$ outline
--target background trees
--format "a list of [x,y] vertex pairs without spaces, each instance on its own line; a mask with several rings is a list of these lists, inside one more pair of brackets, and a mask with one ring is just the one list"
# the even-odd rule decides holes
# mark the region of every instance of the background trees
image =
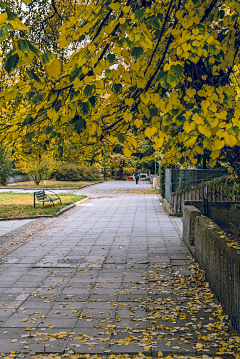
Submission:
[[[148,138],[153,140],[155,150],[164,149],[163,164],[179,162],[186,166],[189,160],[194,166],[207,151],[212,167],[220,157],[228,160],[237,172],[240,134],[240,107],[237,96],[239,53],[239,16],[240,6],[237,1],[174,0],[158,1],[104,1],[78,1],[70,19],[64,12],[64,8],[58,14],[59,3],[52,2],[48,12],[49,18],[44,18],[44,26],[53,27],[52,33],[55,40],[58,35],[55,29],[60,31],[59,40],[50,46],[50,38],[44,35],[46,30],[39,30],[39,44],[29,35],[40,21],[34,13],[33,18],[23,25],[4,6],[1,16],[2,41],[9,33],[12,37],[11,48],[4,60],[4,69],[15,78],[15,82],[7,85],[7,89],[1,93],[2,109],[1,132],[7,135],[7,143],[21,145],[22,138],[32,143],[36,138],[46,151],[52,146],[59,157],[63,156],[65,140],[76,146],[78,154],[84,157],[94,148],[101,153],[101,144],[107,145],[111,152],[118,140],[124,146],[123,155],[130,156],[138,147],[138,141]],[[17,111],[11,112],[12,106],[17,106]],[[32,30],[26,30],[27,23]]]

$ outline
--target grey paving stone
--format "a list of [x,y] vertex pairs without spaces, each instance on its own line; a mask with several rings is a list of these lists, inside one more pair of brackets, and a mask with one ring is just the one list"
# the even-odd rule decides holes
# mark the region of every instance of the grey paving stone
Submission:
[[[178,339],[174,339],[172,340],[171,336],[167,336],[170,340],[171,341],[167,340],[164,338],[155,340],[157,341],[156,347],[152,349],[152,353],[153,355],[157,355],[158,351],[163,351],[161,352],[165,355],[171,354],[188,355],[196,355],[195,343],[191,340],[186,340],[190,343],[184,343],[184,340]],[[169,342],[172,343],[168,346],[169,345],[165,345],[169,343]]]
[[[12,342],[16,348],[25,345],[24,354],[28,358],[29,352],[44,353],[65,353],[70,349],[75,353],[90,354],[100,354],[105,358],[109,354],[136,354],[145,350],[147,346],[146,356],[156,356],[159,349],[165,354],[177,353],[194,356],[197,337],[195,331],[205,332],[207,324],[216,322],[215,317],[203,311],[210,306],[195,310],[189,308],[185,309],[186,319],[182,320],[173,315],[175,305],[183,310],[193,298],[185,295],[186,288],[174,288],[168,281],[174,275],[189,275],[189,253],[181,239],[182,222],[178,219],[168,217],[155,194],[144,195],[126,192],[137,189],[150,188],[149,183],[140,183],[138,187],[133,183],[111,181],[73,192],[78,193],[85,193],[91,196],[93,200],[53,220],[46,231],[43,231],[20,247],[15,248],[0,267],[0,340],[18,339],[18,342]],[[203,350],[198,350],[198,354],[216,354],[216,348],[209,346],[208,342],[203,344]],[[118,345],[111,340],[121,340],[131,335],[133,339],[128,345]],[[156,310],[154,314],[148,307],[154,308],[163,305],[168,306],[169,314]],[[141,342],[145,330],[153,341],[147,344]],[[86,345],[74,338],[84,334],[89,336]],[[157,271],[160,281],[150,275]],[[171,346],[166,346],[166,338],[171,338]],[[73,260],[84,260],[84,263],[73,264]],[[58,333],[68,333],[65,338]],[[194,333],[189,338],[187,333]],[[33,330],[25,331],[29,327]],[[162,317],[157,316],[160,312]]]
[[50,326],[54,327],[55,329],[53,330],[56,330],[56,328],[73,328],[75,325],[77,321],[77,318],[65,319],[67,318],[60,318],[50,317],[48,316],[47,318],[42,320],[43,321],[39,323],[38,327],[41,328],[46,328]]
[[144,329],[144,330],[148,328],[151,324],[150,320],[146,320],[142,321],[143,320],[138,321],[134,321],[128,318],[129,319],[124,319],[123,317],[120,321],[118,318],[117,322],[115,319],[116,329],[117,331],[121,329],[130,328],[134,330],[139,330]]
[[[100,343],[96,344],[92,344],[84,345],[80,342],[76,340],[77,341],[72,340],[67,343],[67,346],[71,349],[77,354],[104,354],[109,348],[109,342]],[[97,342],[96,339],[91,342],[95,343]]]
[[0,344],[1,352],[4,353],[10,353],[10,351],[13,351],[20,352],[23,345],[20,341],[14,342],[12,342],[12,339],[0,339]]
[[[109,346],[109,349],[112,351],[108,354],[137,354],[140,352],[145,352],[146,356],[147,354],[148,356],[149,352],[145,350],[145,348],[135,344],[129,343],[131,344],[125,345],[118,345],[116,344]],[[151,354],[151,351],[150,352]]]
[[45,353],[64,353],[65,349],[67,346],[68,342],[67,341],[59,340],[55,340],[57,341],[49,342],[46,341],[44,348],[45,349]]
[[[20,314],[22,315],[13,314],[12,316],[2,323],[1,328],[7,328],[12,327],[23,328],[32,327],[32,326],[36,327],[40,324],[41,324],[42,319],[35,316],[29,317],[26,315]],[[32,319],[34,318],[38,319],[36,320]]]

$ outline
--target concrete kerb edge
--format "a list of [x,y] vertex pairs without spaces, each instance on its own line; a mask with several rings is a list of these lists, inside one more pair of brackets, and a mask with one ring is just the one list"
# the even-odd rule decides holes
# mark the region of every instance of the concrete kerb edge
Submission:
[[33,219],[42,218],[53,218],[57,217],[67,211],[76,206],[80,206],[83,203],[91,199],[92,198],[88,197],[83,199],[82,200],[67,206],[66,207],[62,209],[54,215],[35,215],[29,216],[19,216],[4,218],[0,218],[0,221],[17,220]]
[[84,185],[80,187],[75,187],[59,188],[30,188],[14,187],[13,186],[9,187],[0,187],[0,189],[9,189],[32,190],[63,190],[79,190],[84,188],[87,187],[102,183],[105,181],[100,181],[100,182],[89,184]]
[[54,216],[52,217],[57,217],[63,213],[76,206],[80,206],[83,203],[91,199],[92,198],[88,197],[83,199],[82,200],[68,206],[62,209]]

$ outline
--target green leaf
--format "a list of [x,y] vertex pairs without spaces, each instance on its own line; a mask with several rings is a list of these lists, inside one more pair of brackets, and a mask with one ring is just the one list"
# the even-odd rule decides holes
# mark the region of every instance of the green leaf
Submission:
[[18,39],[18,46],[19,50],[23,52],[28,53],[31,51],[28,44],[28,41],[24,39]]
[[150,115],[151,117],[156,116],[158,116],[158,108],[157,110],[156,106],[152,106],[154,107],[151,107],[149,111],[150,111]]
[[8,20],[11,20],[9,21],[14,20],[17,18],[17,14],[16,14],[12,12],[7,10],[8,11],[6,11],[8,16]]
[[22,124],[24,126],[25,126],[32,123],[33,121],[33,117],[32,119],[31,115],[27,115],[24,120]]
[[95,95],[95,96],[90,97],[89,100],[90,103],[93,108],[96,106],[98,98],[99,97]]
[[80,75],[82,71],[81,67],[78,68],[77,65],[75,65],[70,74],[70,80],[71,82],[74,81],[75,78]]
[[135,19],[140,20],[142,20],[144,18],[145,12],[145,8],[141,8],[141,9],[135,11],[134,16],[135,14]]
[[200,57],[194,53],[190,51],[189,54],[189,60],[194,63],[195,63],[195,64],[199,61]]
[[180,76],[181,76],[184,70],[184,68],[179,64],[175,65],[171,65],[171,69],[170,67],[171,72],[173,72],[173,74]]
[[225,15],[225,11],[224,10],[220,10],[218,13],[218,17],[221,19],[223,19],[223,18]]
[[28,41],[28,45],[31,51],[38,57],[40,57],[41,53],[41,51],[34,46],[32,45],[30,41]]
[[168,84],[169,84],[173,87],[177,85],[179,81],[179,77],[178,76],[168,75],[167,76],[167,80]]
[[44,65],[47,64],[48,64],[52,61],[54,60],[54,55],[50,52],[52,51],[49,51],[45,53],[43,54],[42,54],[41,58]]
[[179,109],[172,109],[171,111],[173,115],[174,116],[175,116],[179,113]]
[[123,144],[124,144],[125,140],[126,140],[126,136],[124,134],[120,133],[118,135],[118,141]]
[[53,127],[52,126],[48,126],[46,129],[46,133],[49,134],[53,129]]
[[58,156],[61,158],[62,158],[63,154],[63,147],[62,146],[58,146],[57,151]]
[[181,124],[185,124],[183,123],[187,120],[186,119],[182,114],[179,114],[176,118],[176,122],[177,121]]
[[96,88],[94,84],[93,85],[87,84],[83,92],[84,96],[88,98],[92,96]]
[[29,91],[31,92],[29,92],[26,94],[29,101],[30,101],[33,96],[34,96],[35,92]]
[[70,101],[74,100],[80,93],[81,92],[77,90],[76,92],[72,87],[70,94]]
[[192,2],[195,6],[196,5],[198,4],[200,0],[192,0]]
[[118,45],[118,46],[122,48],[126,48],[129,47],[129,43],[127,39],[125,38],[120,39],[117,43]]
[[220,51],[216,46],[214,43],[213,45],[209,45],[208,48],[211,54],[212,53],[214,55],[218,55]]
[[132,52],[132,56],[136,59],[138,59],[143,53],[143,48],[141,47],[136,47],[134,48],[133,48]]
[[30,70],[26,69],[26,71],[29,77],[33,79],[38,82],[40,82],[40,80],[38,76],[32,71],[34,70]]
[[83,41],[85,39],[85,35],[81,35],[78,39],[79,42]]
[[32,142],[32,138],[35,136],[35,132],[31,132],[26,134],[26,139],[30,142]]
[[43,100],[41,99],[43,99],[45,95],[42,93],[38,93],[40,94],[35,94],[32,98],[32,102],[35,104],[41,101]]
[[160,70],[158,76],[157,75],[157,80],[158,80],[162,78],[166,75],[167,75],[167,72],[163,71],[165,70]]
[[0,2],[0,8],[4,8],[10,5],[12,5],[8,2]]
[[155,17],[154,17],[152,18],[151,18],[149,22],[150,22],[150,23],[155,29],[160,30],[161,28],[161,23],[159,19]]
[[51,141],[52,138],[56,137],[57,133],[56,132],[52,130],[49,134],[49,138]]
[[78,119],[74,122],[74,127],[75,133],[76,131],[79,135],[85,128],[86,130],[86,123],[85,119],[84,119],[81,117],[77,115],[73,120],[76,118]]
[[120,93],[122,89],[122,85],[119,83],[117,84],[113,84],[112,88],[114,93],[116,94],[116,95]]
[[16,68],[14,67],[16,67],[19,60],[19,57],[17,53],[15,53],[15,54],[9,57],[8,58],[5,64],[5,69],[8,73],[8,75],[11,71],[12,70]]
[[161,86],[167,89],[168,89],[169,86],[167,82],[167,75],[164,75],[160,80]]
[[81,115],[85,117],[90,113],[91,109],[91,105],[89,101],[84,102],[80,100],[78,102],[80,116]]
[[189,110],[193,109],[194,108],[194,104],[193,103],[190,103],[186,104],[186,109]]
[[57,100],[53,107],[51,107],[57,111],[61,108],[62,104],[61,100]]
[[9,36],[9,34],[7,30],[8,28],[9,27],[5,25],[1,27],[0,28],[0,41],[2,41],[6,40]]
[[111,64],[113,64],[116,58],[115,54],[108,54],[107,57],[108,62]]

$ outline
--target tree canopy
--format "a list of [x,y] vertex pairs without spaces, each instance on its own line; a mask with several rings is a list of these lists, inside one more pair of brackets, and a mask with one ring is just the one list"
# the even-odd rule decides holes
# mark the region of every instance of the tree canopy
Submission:
[[1,139],[18,150],[36,142],[46,150],[54,147],[59,157],[63,155],[65,141],[71,141],[81,155],[87,155],[95,145],[96,151],[103,142],[111,150],[117,142],[124,144],[124,156],[130,156],[138,146],[138,140],[148,138],[153,141],[155,150],[164,149],[162,164],[180,162],[185,166],[189,160],[194,165],[207,150],[210,154],[212,166],[222,156],[227,157],[236,169],[240,143],[240,103],[238,99],[239,61],[239,23],[240,4],[235,0],[163,0],[147,1],[133,0],[121,1],[112,0],[78,1],[75,12],[68,18],[61,17],[61,2],[53,2],[46,23],[56,17],[54,34],[59,34],[58,47],[41,48],[24,23],[9,8],[9,3],[0,3],[2,11],[0,15],[0,39],[3,45],[11,37],[10,48],[2,62],[5,71],[14,78],[0,94],[1,106]]

